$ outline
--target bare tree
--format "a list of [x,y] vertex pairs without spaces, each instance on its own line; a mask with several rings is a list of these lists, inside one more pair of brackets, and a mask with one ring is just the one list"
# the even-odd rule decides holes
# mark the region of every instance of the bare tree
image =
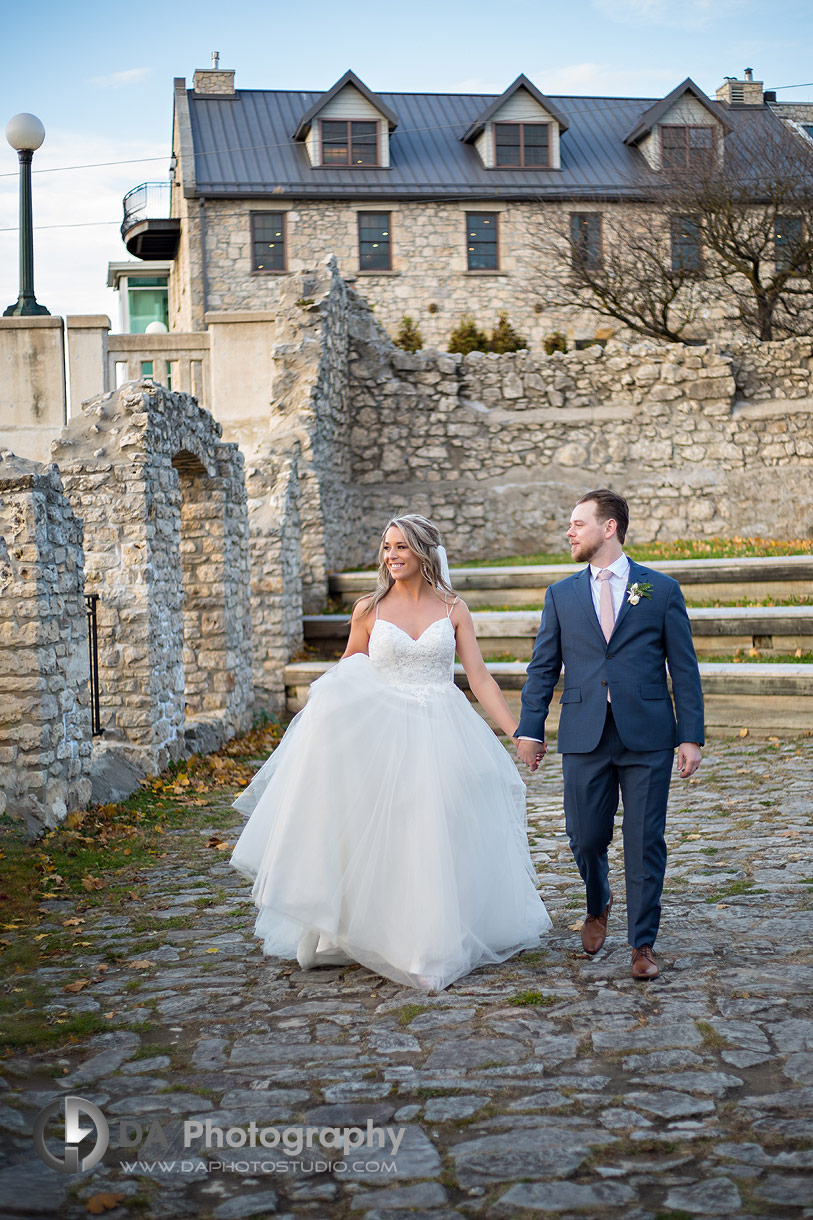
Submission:
[[531,241],[535,269],[531,285],[545,305],[583,309],[615,320],[637,333],[669,341],[687,341],[690,328],[711,298],[721,299],[747,332],[763,340],[813,332],[813,143],[767,109],[741,116],[721,146],[706,151],[681,168],[669,167],[658,172],[658,185],[647,187],[648,201],[562,215],[557,209],[546,209]]
[[587,211],[564,215],[558,211],[543,215],[530,241],[534,266],[530,286],[547,306],[579,308],[614,320],[641,335],[673,342],[682,341],[688,327],[697,318],[702,302],[698,272],[691,259],[671,257],[671,220],[661,204],[626,204],[609,212]]
[[724,155],[689,171],[671,172],[667,190],[670,208],[694,219],[706,258],[705,276],[727,293],[745,330],[763,340],[812,332],[813,318],[813,143],[769,111],[759,111],[752,116],[744,117],[725,141]]

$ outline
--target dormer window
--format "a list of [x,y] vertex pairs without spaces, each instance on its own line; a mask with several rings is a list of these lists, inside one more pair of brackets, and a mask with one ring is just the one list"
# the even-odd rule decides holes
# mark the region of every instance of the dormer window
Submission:
[[476,115],[460,140],[474,146],[483,166],[490,170],[512,169],[557,170],[561,168],[560,139],[569,126],[566,117],[524,75],[520,75],[507,90]]
[[494,122],[495,166],[503,168],[549,168],[551,163],[550,155],[551,149],[550,130],[552,124],[540,122],[515,123],[505,122]]
[[732,130],[723,115],[724,108],[713,103],[691,79],[687,78],[669,94],[642,113],[624,139],[626,145],[638,149],[652,170],[698,170],[718,164],[722,166],[724,154],[724,139]]
[[378,123],[374,121],[321,120],[321,164],[325,166],[378,166]]
[[667,125],[660,126],[661,148],[661,164],[664,169],[686,169],[709,166],[713,160],[715,148],[715,130],[712,126]]

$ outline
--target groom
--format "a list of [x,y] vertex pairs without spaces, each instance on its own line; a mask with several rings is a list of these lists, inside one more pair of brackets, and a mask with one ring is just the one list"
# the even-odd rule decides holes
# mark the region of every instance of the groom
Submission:
[[[628,936],[632,951],[632,978],[651,980],[660,973],[653,950],[660,919],[660,902],[666,863],[665,818],[675,746],[679,776],[689,778],[699,767],[704,730],[701,684],[688,616],[678,582],[629,560],[622,548],[629,520],[628,502],[611,490],[601,489],[587,493],[574,508],[567,533],[573,560],[590,563],[587,568],[547,589],[541,622],[522,695],[522,712],[516,735],[518,757],[534,771],[545,753],[544,726],[550,702],[564,662],[558,749],[562,756],[566,826],[575,860],[586,887],[587,916],[581,930],[583,947],[591,956],[603,946],[613,898],[608,882],[608,850],[621,791],[622,800]],[[666,663],[671,677],[674,706],[667,686]]]

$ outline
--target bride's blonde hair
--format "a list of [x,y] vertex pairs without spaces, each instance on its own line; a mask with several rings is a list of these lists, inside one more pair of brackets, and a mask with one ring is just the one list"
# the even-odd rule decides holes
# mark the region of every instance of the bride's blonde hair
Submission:
[[441,533],[431,521],[419,514],[405,514],[390,519],[382,531],[378,557],[377,585],[375,591],[369,598],[368,612],[374,608],[390,590],[395,582],[384,560],[384,545],[387,532],[393,527],[399,528],[408,547],[419,559],[423,576],[437,594],[446,600],[446,596],[453,593],[452,587],[443,576],[437,548],[442,545]]

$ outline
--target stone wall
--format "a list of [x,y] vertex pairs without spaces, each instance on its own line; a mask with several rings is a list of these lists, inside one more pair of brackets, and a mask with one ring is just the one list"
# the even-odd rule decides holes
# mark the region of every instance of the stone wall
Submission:
[[17,457],[7,450],[0,450],[0,811],[20,819],[32,835],[57,823],[69,809],[85,805],[90,797],[91,733],[88,682],[88,636],[83,590],[82,525],[71,510],[56,468]]
[[[299,508],[298,445],[287,457],[277,456],[269,445],[253,453],[247,468],[251,557],[251,609],[254,646],[254,696],[257,710],[279,714],[285,707],[284,666],[303,646],[302,556],[303,542]],[[327,594],[325,577],[318,591],[321,609]],[[320,572],[325,568],[320,560]]]
[[298,506],[302,544],[302,602],[305,613],[317,612],[325,603],[328,571],[341,567],[358,534],[357,497],[352,486],[354,457],[352,447],[351,408],[348,396],[348,358],[350,331],[356,317],[355,296],[338,273],[335,260],[329,257],[317,270],[286,277],[281,286],[273,352],[275,367],[271,388],[271,408],[266,443],[248,456],[252,466],[261,468],[266,455],[297,455]]
[[443,524],[455,560],[562,548],[569,509],[581,493],[596,485],[611,485],[632,501],[632,540],[737,534],[795,538],[813,533],[813,340],[697,346],[616,343],[535,359],[527,353],[499,356],[474,353],[464,358],[430,351],[410,355],[387,346],[368,314],[368,336],[353,343],[350,366],[353,413],[353,479],[361,494],[360,512],[371,528],[353,562],[368,562],[379,524],[396,506],[428,512]]
[[[285,275],[252,271],[251,212],[261,210],[282,210],[285,215],[288,269],[297,276],[307,272],[320,260],[334,253],[340,274],[370,303],[380,324],[394,336],[404,315],[412,316],[427,345],[446,349],[451,332],[463,315],[470,314],[489,332],[503,309],[534,351],[543,351],[543,340],[555,330],[565,331],[570,341],[609,337],[620,326],[587,310],[556,308],[545,298],[545,278],[553,269],[544,247],[554,229],[568,233],[570,211],[598,211],[622,227],[651,214],[645,205],[602,203],[597,205],[493,201],[394,202],[388,205],[351,204],[341,201],[206,201],[203,240],[200,227],[201,205],[178,194],[172,212],[182,218],[181,242],[171,277],[172,330],[200,329],[203,325],[202,283],[205,279],[206,308],[215,311],[274,310],[287,282]],[[359,270],[358,211],[389,210],[392,248],[392,271]],[[499,271],[468,271],[467,265],[466,211],[490,211],[499,214]],[[698,335],[735,333],[720,307],[707,307],[694,329]]]
[[99,655],[103,749],[118,752],[144,771],[154,772],[189,750],[213,748],[249,724],[252,699],[247,510],[242,456],[235,445],[220,442],[220,425],[187,394],[175,394],[144,379],[88,401],[69,423],[53,450],[71,503],[84,522],[87,591],[98,593]]

